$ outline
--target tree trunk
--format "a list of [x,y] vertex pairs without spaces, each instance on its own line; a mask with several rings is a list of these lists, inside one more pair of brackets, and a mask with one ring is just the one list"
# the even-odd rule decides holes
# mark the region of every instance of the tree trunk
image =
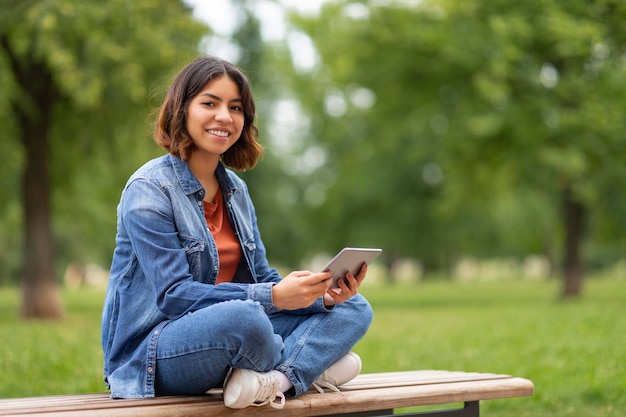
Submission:
[[29,318],[59,319],[63,316],[63,311],[54,274],[54,241],[51,222],[51,187],[49,163],[50,152],[49,147],[49,135],[53,105],[56,97],[53,81],[48,71],[42,66],[31,62],[18,78],[25,82],[21,84],[25,99],[14,106],[15,113],[19,121],[20,132],[25,154],[21,185],[22,195],[24,241],[21,279],[22,289],[22,317]]
[[562,294],[563,298],[571,298],[579,296],[581,294],[584,277],[584,270],[582,258],[582,246],[585,232],[587,212],[585,206],[574,198],[571,188],[569,186],[564,190],[563,197],[562,206],[565,229],[565,248],[563,268],[564,268],[564,280]]

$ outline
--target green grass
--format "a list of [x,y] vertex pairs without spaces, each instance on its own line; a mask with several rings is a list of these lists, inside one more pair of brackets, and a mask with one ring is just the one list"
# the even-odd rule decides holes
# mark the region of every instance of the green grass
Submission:
[[102,291],[65,291],[63,295],[66,309],[66,317],[61,321],[24,321],[19,319],[19,292],[15,289],[1,288],[0,293],[0,334],[3,340],[0,344],[0,398],[55,394],[105,391],[102,379],[102,356],[100,344],[100,318],[103,295]]
[[557,300],[558,288],[556,282],[508,282],[463,284],[435,283],[410,287],[366,288],[362,291],[374,306],[375,318],[370,332],[355,349],[363,358],[365,372],[419,369],[439,369],[502,373],[528,378],[535,383],[535,395],[529,398],[486,401],[481,404],[484,416],[623,416],[626,410],[626,281],[610,280],[589,281],[582,299],[571,301]]
[[[370,333],[354,348],[363,358],[365,372],[423,369],[439,369],[502,373],[528,378],[535,383],[535,395],[527,398],[485,401],[481,405],[483,416],[623,416],[626,411],[626,280],[590,279],[580,300],[558,301],[558,285],[554,282],[487,282],[469,284],[432,282],[411,286],[366,286],[362,290],[374,307],[375,317]],[[103,292],[94,290],[63,291],[67,316],[61,323],[18,320],[18,290],[5,288],[0,290],[0,333],[4,339],[0,345],[0,397],[10,397],[104,391],[101,375],[102,359],[99,341],[99,322]]]

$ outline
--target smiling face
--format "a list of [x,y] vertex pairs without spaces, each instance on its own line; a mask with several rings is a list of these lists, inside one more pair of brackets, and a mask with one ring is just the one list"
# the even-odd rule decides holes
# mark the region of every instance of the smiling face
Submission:
[[208,82],[200,92],[189,103],[186,116],[186,129],[194,144],[192,158],[208,158],[219,160],[220,156],[225,152],[240,138],[244,125],[244,115],[240,93],[236,83],[227,76],[221,76]]

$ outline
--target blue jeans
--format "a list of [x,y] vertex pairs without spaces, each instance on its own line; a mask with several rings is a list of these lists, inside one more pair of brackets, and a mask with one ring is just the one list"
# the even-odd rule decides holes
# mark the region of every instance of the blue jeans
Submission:
[[351,349],[365,334],[372,320],[372,309],[365,298],[357,294],[345,303],[336,305],[330,312],[299,315],[286,311],[268,315],[258,302],[236,300],[218,303],[186,315],[165,325],[159,337],[157,347],[156,393],[162,395],[201,394],[212,388],[221,386],[230,368],[244,368],[262,372],[277,370],[286,374],[293,384],[295,397],[308,390],[309,386],[331,365],[348,353]]

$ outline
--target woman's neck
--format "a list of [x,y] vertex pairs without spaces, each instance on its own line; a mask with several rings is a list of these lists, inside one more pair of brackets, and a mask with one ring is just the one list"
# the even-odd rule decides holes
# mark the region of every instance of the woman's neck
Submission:
[[205,195],[204,200],[208,202],[214,202],[216,193],[217,193],[219,186],[215,172],[219,162],[219,157],[215,157],[214,155],[208,155],[204,156],[201,152],[194,152],[189,159],[188,162],[190,169],[205,189]]

